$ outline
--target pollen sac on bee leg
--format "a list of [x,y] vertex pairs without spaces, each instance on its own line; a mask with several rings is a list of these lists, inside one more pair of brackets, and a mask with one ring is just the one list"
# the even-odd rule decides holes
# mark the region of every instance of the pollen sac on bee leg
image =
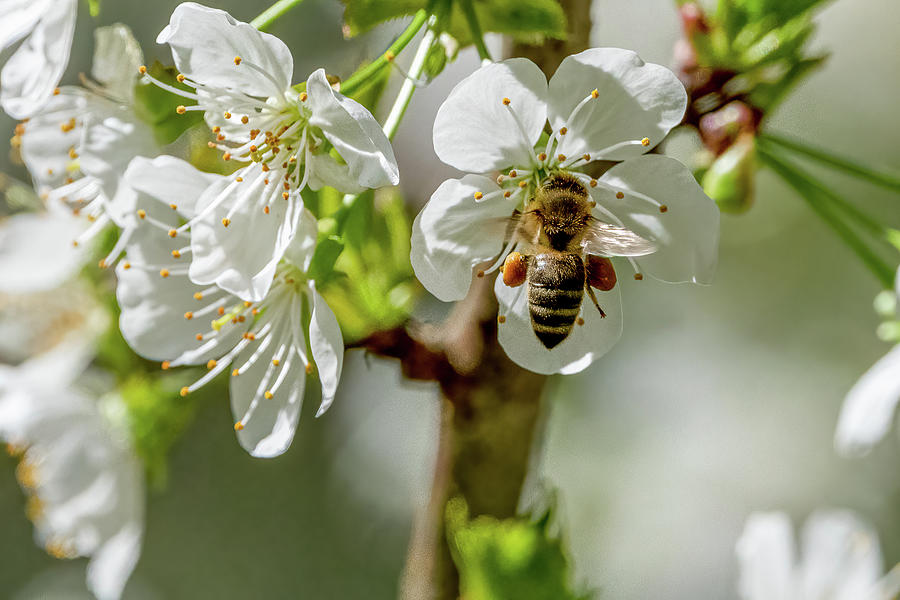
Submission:
[[588,282],[591,287],[604,291],[608,291],[614,288],[617,280],[616,274],[612,263],[609,258],[592,255],[587,255],[587,268]]
[[504,284],[510,287],[516,287],[521,285],[525,282],[527,270],[527,258],[518,252],[511,252],[505,260],[502,271]]

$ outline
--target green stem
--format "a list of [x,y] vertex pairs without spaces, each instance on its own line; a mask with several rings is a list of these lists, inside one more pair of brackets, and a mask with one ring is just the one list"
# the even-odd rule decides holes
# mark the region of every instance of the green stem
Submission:
[[758,148],[758,157],[789,184],[807,203],[810,207],[856,254],[885,287],[890,288],[893,283],[894,272],[864,241],[833,212],[831,207],[823,199],[820,188],[806,173],[771,152],[763,145]]
[[304,0],[279,0],[250,22],[250,24],[261,31],[265,31],[276,21],[291,9],[300,4]]
[[388,65],[410,42],[425,23],[428,17],[427,13],[423,8],[415,14],[412,21],[385,53],[375,60],[357,71],[341,84],[341,94],[350,95],[368,83],[380,70]]
[[480,58],[484,61],[492,61],[491,56],[485,44],[482,31],[472,0],[459,0],[459,6],[463,12],[467,22],[476,48]]
[[404,81],[396,99],[385,121],[383,129],[388,139],[392,141],[396,132],[414,93],[419,79],[423,73],[427,56],[436,36],[434,28],[437,18],[433,16],[428,20],[428,26],[410,66],[408,76]]
[[900,174],[879,171],[845,158],[811,146],[799,141],[790,139],[776,134],[767,133],[759,135],[759,139],[768,141],[821,162],[837,168],[858,177],[896,192],[900,192]]

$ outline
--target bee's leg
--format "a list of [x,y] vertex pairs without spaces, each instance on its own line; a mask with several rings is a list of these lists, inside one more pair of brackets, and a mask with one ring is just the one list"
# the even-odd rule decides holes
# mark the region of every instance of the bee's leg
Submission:
[[601,318],[605,318],[606,314],[599,305],[598,301],[592,288],[590,284],[586,281],[585,288],[588,294],[598,311],[600,312]]
[[518,252],[511,252],[506,258],[501,271],[503,275],[503,280],[504,284],[510,287],[516,287],[522,285],[526,280],[528,256],[524,256]]

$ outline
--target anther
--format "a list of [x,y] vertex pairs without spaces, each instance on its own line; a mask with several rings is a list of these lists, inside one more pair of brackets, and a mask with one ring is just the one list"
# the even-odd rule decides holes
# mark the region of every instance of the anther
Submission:
[[595,88],[590,94],[593,99],[597,99],[599,96],[599,94],[598,89]]
[[211,130],[214,134],[218,134],[221,130],[222,129],[218,126],[214,126]]
[[537,157],[540,162],[541,162],[545,161],[547,157],[546,153],[541,152]]
[[518,185],[519,187],[525,189],[523,188],[527,187],[527,181],[522,180],[524,181],[520,181]]
[[264,394],[265,399],[269,400],[273,398],[274,395],[273,394],[271,391],[267,390]]
[[665,213],[669,210],[668,209],[667,205],[663,204],[659,206],[659,212],[661,213]]
[[174,238],[177,236],[177,230],[173,229],[170,229],[168,232],[169,237]]
[[59,89],[58,87],[53,90],[53,95],[56,96],[60,94],[60,87]]
[[506,318],[504,315],[500,315],[499,317],[498,315],[498,323],[502,324],[506,322]]
[[244,315],[240,315],[236,317],[236,321],[240,323],[246,322],[245,321],[246,319]]
[[171,254],[173,258],[177,258],[176,259],[181,257],[181,255],[180,251],[176,250],[172,250]]
[[183,83],[185,81],[185,77],[184,75],[179,73],[176,77],[176,79],[179,83]]
[[643,280],[643,275],[640,273],[635,273],[634,276],[634,280],[639,281]]
[[241,183],[239,182],[243,182],[243,177],[237,176],[239,177],[236,177],[235,181]]
[[137,212],[138,217],[141,219],[145,219],[146,217],[146,211],[143,209],[139,209]]
[[123,263],[123,269],[127,270],[131,268],[131,266],[130,262],[127,262],[127,261]]
[[203,294],[200,292],[196,292],[192,295],[194,299],[199,301],[203,299]]
[[272,360],[273,367],[274,366],[279,366],[280,362],[278,358]]
[[231,119],[232,116],[230,112],[226,111],[223,114],[224,118],[227,119]]
[[79,156],[74,147],[70,147],[70,148],[68,152],[68,156],[73,160],[77,159],[78,157]]
[[161,364],[161,369],[164,370],[168,370],[170,367],[170,361],[163,361]]
[[485,276],[485,272],[483,270],[479,270],[476,275],[478,278],[482,278]]
[[196,334],[195,338],[197,341],[201,341],[203,340],[203,336],[201,333],[197,333],[199,334]]
[[241,64],[242,60],[243,59],[239,56],[236,56],[234,59],[234,63],[236,66]]
[[186,113],[186,107],[183,105],[178,105],[176,108],[176,113],[180,115],[182,115]]
[[649,138],[645,137],[641,140],[641,142],[642,146],[646,147],[650,145],[650,141]]
[[147,73],[147,69],[146,66],[142,65],[140,66],[139,66],[138,70],[141,75],[145,75]]
[[557,160],[560,162],[564,162],[566,159],[566,155],[562,154],[560,154],[557,156]]
[[479,191],[474,193],[474,199],[477,200],[481,200],[483,197],[483,193]]
[[621,200],[622,199],[624,198],[624,193],[620,191],[617,191],[615,195],[616,198]]
[[167,278],[169,275],[170,274],[168,270],[164,268],[165,269],[161,269],[159,273],[162,278]]
[[99,268],[104,269],[108,267],[108,266],[107,262],[103,259],[101,259],[98,263]]
[[595,179],[591,179],[589,183],[590,187],[595,187],[598,185],[598,181]]
[[240,431],[244,429],[244,427],[243,423],[239,421],[234,424],[234,430],[236,431]]
[[582,159],[587,162],[590,162],[591,158],[591,155],[587,153],[585,153],[584,155],[583,153]]
[[308,98],[308,96],[306,92],[302,92],[299,97],[300,101],[302,102],[306,102]]
[[269,214],[270,210],[269,206],[267,205],[265,205],[263,210],[265,214]]
[[177,210],[177,204],[172,203],[169,205],[172,210]]
[[208,141],[207,144],[208,148],[212,149],[216,148],[216,144],[214,142],[210,141]]
[[187,320],[191,320],[193,317],[193,312],[189,311],[184,313],[184,318]]
[[225,152],[222,157],[224,161],[229,161],[231,158],[231,153],[227,152]]
[[504,97],[502,100],[502,103],[507,106],[509,106],[511,102],[511,101],[508,97]]
[[582,317],[578,317],[576,320],[576,322],[579,326],[583,326],[585,322],[583,318]]
[[218,362],[214,359],[210,359],[207,363],[206,367],[210,370],[216,367],[217,363]]
[[507,191],[509,190],[505,191],[503,195],[504,197],[505,198],[509,198],[511,195],[511,191]]
[[595,208],[597,205],[597,203],[593,200],[588,203],[590,208]]
[[220,133],[216,136],[217,141],[223,141],[227,138],[226,137],[224,134]]
[[248,307],[252,306],[252,302],[248,301],[244,301],[243,304],[245,308],[250,308]]
[[233,377],[237,377],[239,374],[239,369],[236,368],[232,370],[231,374]]
[[284,200],[288,200],[289,196],[289,193],[284,191],[282,195]]
[[258,147],[256,145],[252,145],[248,148],[251,153],[255,153],[258,151]]
[[249,117],[245,115],[241,117],[241,120],[242,124],[248,124],[249,120]]
[[180,391],[180,395],[183,397],[187,396],[190,390],[189,389],[187,386],[183,386]]
[[223,316],[225,313],[225,308],[223,307],[218,307],[217,312],[217,313],[219,316]]
[[228,227],[229,226],[231,222],[230,219],[226,218],[222,218],[221,222],[224,227]]
[[518,174],[516,170],[512,170],[509,172],[509,176],[512,178],[518,177],[517,176]]

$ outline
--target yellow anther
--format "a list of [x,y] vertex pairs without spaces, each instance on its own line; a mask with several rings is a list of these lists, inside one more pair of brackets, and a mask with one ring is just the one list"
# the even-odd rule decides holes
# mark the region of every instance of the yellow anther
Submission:
[[37,471],[33,463],[23,459],[17,466],[15,471],[16,477],[22,487],[28,490],[33,490],[37,488],[39,481]]
[[225,134],[219,133],[216,138],[218,142],[219,141],[224,141],[226,138]]
[[264,394],[265,399],[270,400],[268,399],[272,399],[274,395],[273,394],[272,392],[267,390]]
[[140,66],[139,66],[138,70],[141,75],[145,75],[147,73],[147,69],[146,66],[142,65]]
[[229,226],[231,222],[230,219],[226,218],[222,218],[221,222],[224,227],[228,227]]
[[243,304],[245,308],[250,308],[248,307],[252,306],[252,302],[248,301],[244,301]]
[[299,97],[300,101],[302,102],[306,102],[308,98],[308,96],[306,92],[302,92]]
[[577,324],[581,326],[584,325],[585,322],[583,318],[582,317],[578,317],[576,321]]
[[500,315],[499,317],[498,315],[498,323],[502,324],[506,322],[506,318],[504,315]]
[[139,209],[137,212],[138,217],[141,219],[145,219],[146,217],[146,211],[143,209]]
[[231,153],[229,152],[225,152],[222,157],[224,161],[229,161],[231,158]]
[[179,83],[183,83],[185,81],[185,77],[184,75],[179,73],[176,77],[176,79]]
[[559,154],[557,157],[557,159],[560,163],[561,162],[565,161],[567,157],[563,154]]
[[171,203],[169,205],[172,210],[177,210],[177,204]]
[[272,362],[273,366],[279,366],[280,362],[279,359],[273,359]]
[[245,115],[241,117],[241,120],[242,124],[248,124],[249,120],[249,117]]
[[213,141],[208,141],[207,144],[208,148],[213,149],[217,146],[216,145]]
[[203,299],[203,295],[202,292],[196,292],[192,295],[194,299],[199,301]]
[[517,171],[513,169],[509,172],[509,176],[512,178],[516,178],[518,175]]
[[168,270],[164,268],[162,269],[161,269],[159,273],[162,278],[167,278],[170,274]]
[[595,208],[597,205],[597,203],[593,200],[588,203],[590,208]]
[[265,208],[263,209],[265,214],[269,214],[270,210],[269,206],[267,205],[263,207]]
[[60,94],[60,87],[59,89],[58,87],[53,90],[53,95],[56,96]]
[[595,179],[591,179],[589,183],[590,187],[595,187],[598,185],[598,181]]
[[538,160],[542,162],[546,160],[547,156],[546,153],[540,152],[537,157],[538,159]]
[[483,197],[483,193],[479,191],[474,193],[474,199],[477,200],[481,200]]
[[44,515],[44,503],[38,496],[34,495],[28,498],[26,502],[25,512],[26,516],[30,521],[35,522]]
[[226,111],[223,114],[224,118],[227,119],[231,119],[232,116],[230,112]]
[[70,147],[69,151],[68,152],[68,156],[73,160],[77,159],[78,157],[79,156],[74,147]]
[[183,397],[187,396],[189,393],[190,392],[189,387],[185,386],[180,389],[180,395]]
[[485,272],[483,270],[479,270],[476,275],[477,276],[475,277],[482,278],[485,276]]
[[507,97],[505,97],[502,99],[502,103],[507,106],[508,106],[511,104],[511,100]]
[[645,137],[641,140],[641,142],[642,146],[646,147],[650,145],[650,141],[649,138]]
[[175,229],[170,229],[168,232],[169,237],[174,238],[177,236],[177,230]]
[[241,183],[239,182],[243,182],[243,177],[239,177],[241,176],[237,177],[236,177],[235,181]]
[[131,266],[130,262],[127,262],[127,261],[123,263],[123,269],[127,270],[131,268]]
[[255,316],[259,314],[259,309],[255,308],[253,308],[251,312],[251,314]]
[[195,339],[198,341],[202,341],[203,339],[203,335],[199,333],[197,335],[196,333]]
[[523,189],[526,187],[527,187],[527,181],[526,181],[522,180],[524,181],[519,182],[518,186]]
[[231,374],[233,377],[237,377],[239,374],[239,370],[236,368],[232,370]]
[[634,279],[637,281],[641,281],[643,279],[643,275],[640,273],[635,273],[634,275]]
[[615,195],[616,198],[621,200],[622,199],[624,198],[624,193],[620,191],[617,191]]
[[164,370],[168,370],[170,367],[170,361],[166,360],[161,363],[161,369]]
[[508,198],[510,197],[512,192],[507,190],[507,191],[504,192],[504,198]]
[[217,310],[217,314],[222,317],[225,313],[225,308],[220,306]]
[[384,54],[385,59],[389,62],[393,61],[394,60],[396,56],[395,55],[392,51],[388,50]]
[[255,153],[258,151],[258,147],[255,145],[251,145],[249,148],[249,149],[251,153]]
[[236,65],[240,65],[242,61],[242,59],[240,56],[236,56],[234,59],[234,64]]
[[593,99],[597,99],[599,97],[599,93],[598,89],[593,89],[590,95]]
[[240,431],[244,429],[244,427],[243,423],[239,421],[234,424],[234,430],[236,431]]
[[210,359],[207,363],[207,368],[211,370],[217,366],[217,361],[214,359]]
[[214,134],[218,134],[221,130],[222,129],[218,126],[214,126],[211,130]]
[[659,212],[661,213],[665,213],[669,210],[668,209],[667,205],[663,204],[659,206]]
[[566,135],[568,131],[567,127],[561,127],[559,131],[560,135]]
[[246,319],[244,315],[240,315],[236,317],[236,321],[240,323],[246,322],[245,321]]
[[288,200],[289,196],[289,193],[284,191],[282,195],[284,200]]
[[72,242],[72,246],[74,247],[78,247],[78,245],[79,245],[77,240],[73,240]]
[[583,153],[582,159],[587,162],[589,162],[591,159],[591,155],[587,153],[585,153],[584,155]]
[[186,107],[183,105],[178,105],[176,108],[176,113],[180,115],[182,115],[186,113]]
[[184,313],[184,318],[187,320],[191,320],[193,317],[193,312],[189,311],[188,311]]

